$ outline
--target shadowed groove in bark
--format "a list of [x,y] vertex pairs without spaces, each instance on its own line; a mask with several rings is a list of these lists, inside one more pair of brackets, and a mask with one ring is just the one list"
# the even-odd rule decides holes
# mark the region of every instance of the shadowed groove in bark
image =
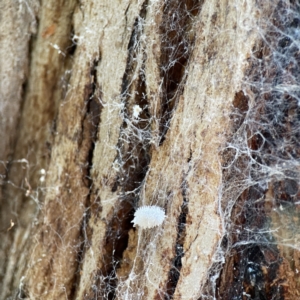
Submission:
[[[86,86],[85,92],[86,112],[85,119],[83,120],[83,138],[89,138],[91,142],[90,143],[90,147],[87,159],[85,161],[85,165],[82,167],[86,170],[83,174],[83,180],[91,180],[90,175],[91,170],[92,166],[92,162],[94,147],[97,137],[98,127],[100,123],[100,120],[102,105],[98,98],[101,97],[99,88],[97,82],[97,69],[99,61],[95,60],[92,65],[90,74],[91,82],[90,84]],[[91,188],[91,182],[87,185]],[[85,137],[84,135],[89,135]]]
[[[179,279],[182,265],[182,257],[185,255],[183,247],[186,233],[186,217],[188,213],[188,202],[189,202],[187,194],[188,186],[186,179],[187,175],[190,171],[190,167],[188,171],[184,176],[182,180],[181,188],[181,192],[183,200],[181,207],[181,211],[178,219],[177,226],[177,235],[175,247],[175,255],[168,277],[167,289],[166,293],[165,300],[172,299]],[[192,156],[192,152],[189,159],[188,164],[190,161]]]
[[[257,203],[257,199],[263,198],[265,194],[266,190],[262,190],[259,186],[254,186],[244,192],[237,202],[232,215],[235,216],[235,228],[243,228],[240,232],[238,231],[230,237],[232,245],[240,242],[245,241],[246,245],[237,246],[231,250],[232,256],[227,256],[225,265],[221,273],[220,278],[218,294],[218,299],[234,299],[240,295],[246,293],[255,299],[281,299],[272,297],[277,297],[281,294],[280,285],[274,283],[281,259],[273,237],[269,232],[263,233],[260,231],[268,228],[268,218],[267,214],[263,212],[265,203],[261,202]],[[250,230],[253,237],[256,242],[247,244],[247,239],[251,238],[249,235]]]
[[[79,138],[79,144],[78,149],[80,149],[84,139],[89,140],[89,147],[86,158],[83,158],[82,173],[82,180],[89,190],[89,194],[87,196],[86,207],[90,207],[90,201],[93,182],[91,176],[92,162],[97,134],[99,128],[102,106],[98,98],[102,96],[97,82],[97,68],[100,60],[94,60],[90,69],[90,78],[91,82],[85,87],[84,95],[84,99],[86,107],[86,110],[84,118],[82,122],[82,135],[80,140]],[[71,299],[75,298],[77,288],[80,278],[80,265],[86,248],[88,248],[89,239],[86,233],[88,221],[90,217],[90,209],[84,213],[82,223],[80,235],[79,239],[80,243],[76,262],[78,263],[78,269],[75,275],[73,287],[70,293],[70,297]]]
[[72,27],[70,31],[71,32],[70,37],[71,42],[70,45],[66,48],[66,52],[68,58],[69,57],[73,58],[77,48],[77,43],[76,45],[77,40],[75,36],[75,33],[74,26],[72,23]]
[[160,74],[162,82],[161,107],[160,124],[159,132],[160,136],[160,145],[164,142],[166,134],[169,128],[171,118],[176,107],[179,98],[183,91],[184,84],[186,80],[186,76],[185,72],[192,52],[195,40],[195,36],[192,29],[194,20],[200,11],[204,0],[187,0],[183,1],[167,0],[164,5],[162,18],[163,22],[160,26],[161,43]]

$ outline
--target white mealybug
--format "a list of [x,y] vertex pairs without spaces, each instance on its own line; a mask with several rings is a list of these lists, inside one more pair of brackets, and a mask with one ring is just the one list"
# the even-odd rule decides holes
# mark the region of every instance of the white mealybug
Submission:
[[155,206],[143,206],[137,209],[134,215],[134,218],[132,222],[134,227],[137,225],[143,229],[152,228],[161,225],[166,217],[164,209],[158,206],[154,205]]
[[142,109],[139,105],[134,105],[133,108],[133,115],[134,119],[137,119],[138,118],[140,113],[141,113]]

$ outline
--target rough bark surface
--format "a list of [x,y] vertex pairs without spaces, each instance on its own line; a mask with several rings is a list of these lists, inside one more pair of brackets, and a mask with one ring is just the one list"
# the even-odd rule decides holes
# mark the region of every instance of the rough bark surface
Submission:
[[[245,96],[244,79],[256,68],[249,59],[262,38],[255,29],[261,20],[272,15],[277,3],[259,5],[255,1],[197,0],[175,1],[65,1],[49,0],[38,5],[33,1],[21,2],[18,13],[9,1],[3,1],[0,23],[4,33],[0,36],[1,81],[0,128],[1,177],[0,228],[0,298],[37,299],[202,299],[204,294],[211,299],[247,299],[243,292],[257,300],[262,288],[253,286],[253,280],[237,281],[246,268],[241,252],[227,252],[220,260],[220,249],[225,249],[228,231],[224,216],[226,203],[225,180],[235,185],[223,168],[226,158],[223,150],[238,127],[231,116],[237,109],[243,117],[249,109],[251,96]],[[292,266],[285,257],[292,255],[298,262],[298,250],[285,256],[286,248],[276,245],[271,249],[247,248],[245,257],[265,251],[262,266],[256,261],[266,291],[264,295],[276,295],[275,285],[283,299],[296,299],[293,291],[299,284],[295,277],[298,264]],[[272,223],[269,228],[282,227],[280,237],[293,234],[281,225],[282,220],[268,205],[276,198],[272,184],[258,193],[255,186],[241,191],[229,217],[234,225],[244,224],[244,209],[252,213],[252,224],[256,226],[254,203],[258,198],[264,197],[263,206]],[[161,227],[143,231],[133,227],[131,221],[136,208],[143,205],[158,205],[165,209],[167,218]],[[256,141],[251,137],[248,148],[255,149]],[[231,237],[237,244],[241,238],[236,234]],[[220,274],[219,281],[212,277]]]

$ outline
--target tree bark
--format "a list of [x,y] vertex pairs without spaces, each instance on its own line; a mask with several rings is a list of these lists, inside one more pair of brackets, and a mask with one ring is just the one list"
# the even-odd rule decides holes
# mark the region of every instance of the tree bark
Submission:
[[[4,1],[0,22],[2,30],[0,51],[1,63],[1,157],[0,248],[0,299],[297,299],[299,254],[297,228],[299,206],[298,202],[299,156],[297,87],[298,45],[295,41],[299,24],[295,15],[298,6],[291,1],[264,1],[261,5],[254,1],[159,0],[131,1],[49,1],[39,4],[32,0],[17,4]],[[131,222],[137,208],[146,205],[158,205],[166,211],[166,219],[162,225],[151,229],[134,228]],[[278,63],[277,52],[287,59]]]

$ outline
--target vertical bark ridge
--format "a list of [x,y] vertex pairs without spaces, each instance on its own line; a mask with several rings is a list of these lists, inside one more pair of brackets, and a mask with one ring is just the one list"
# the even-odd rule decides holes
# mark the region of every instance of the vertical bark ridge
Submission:
[[[74,5],[72,1],[64,5],[54,4],[51,9],[41,6],[39,22],[37,22],[37,33],[32,36],[30,64],[28,68],[28,78],[24,92],[21,115],[19,121],[15,144],[9,165],[7,183],[3,189],[1,216],[1,229],[12,219],[16,226],[6,233],[1,247],[6,248],[4,257],[11,257],[6,261],[5,272],[5,278],[1,280],[6,288],[1,289],[0,297],[3,298],[17,290],[28,260],[28,252],[31,242],[27,239],[32,228],[32,223],[39,209],[44,197],[44,182],[40,181],[42,176],[40,170],[47,171],[51,155],[52,139],[51,125],[57,113],[60,96],[60,85],[59,78],[64,76],[67,67],[64,63],[65,57],[53,46],[57,45],[62,52],[70,45],[69,34],[71,26],[71,18]],[[34,13],[34,8],[29,5],[25,7],[20,3],[19,9],[28,9],[30,13]],[[8,256],[12,249],[17,249],[13,256]]]
[[97,81],[97,69],[99,61],[95,59],[90,69],[90,76],[91,82],[86,85],[84,99],[85,99],[86,111],[82,123],[82,133],[78,141],[78,148],[81,153],[83,148],[87,148],[85,152],[84,150],[81,165],[82,180],[89,192],[86,197],[86,204],[85,202],[86,210],[82,217],[82,222],[79,239],[80,245],[77,254],[76,263],[77,261],[77,270],[74,275],[73,284],[70,293],[70,299],[75,298],[80,278],[80,264],[84,256],[85,248],[88,247],[88,239],[86,232],[86,228],[90,215],[89,207],[91,203],[90,199],[92,194],[93,182],[91,174],[93,157],[97,135],[99,125],[101,121],[101,114],[102,106],[99,100],[101,97],[100,90]]
[[[97,243],[100,243],[101,251],[100,257],[96,259],[95,267],[88,271],[91,276],[89,281],[81,277],[81,287],[76,297],[84,295],[85,299],[93,299],[97,297],[105,299],[114,299],[117,282],[117,271],[120,265],[123,253],[128,244],[128,232],[132,226],[131,222],[133,215],[134,207],[138,200],[139,189],[146,173],[150,158],[149,149],[149,141],[151,137],[148,104],[144,74],[144,65],[145,55],[144,51],[143,30],[146,13],[147,1],[136,7],[127,6],[123,17],[126,23],[126,31],[134,15],[131,35],[128,40],[126,53],[127,59],[124,69],[118,97],[112,101],[120,100],[118,124],[120,124],[118,139],[114,137],[116,150],[114,158],[111,154],[111,160],[107,173],[97,167],[98,155],[94,153],[94,164],[92,173],[93,179],[98,178],[100,185],[95,183],[91,205],[91,216],[86,229],[92,233],[89,242],[90,248],[85,253],[85,257],[82,268],[86,266],[88,261],[93,259],[91,253],[96,233],[101,226],[101,232]],[[101,138],[100,131],[100,141],[97,145],[98,150],[105,151],[106,144]],[[104,197],[112,197],[114,205],[110,204]],[[100,227],[94,225],[95,220],[99,221],[101,215]],[[103,104],[108,99],[103,91]],[[137,15],[132,14],[132,8],[136,9]],[[105,123],[107,119],[103,118],[100,123]],[[109,126],[117,124],[106,123]],[[124,34],[122,39],[126,41]]]
[[[114,161],[114,166],[117,170],[114,181],[111,186],[111,192],[117,195],[119,203],[114,207],[114,211],[106,231],[105,244],[103,248],[103,253],[105,253],[105,264],[97,270],[97,280],[95,284],[97,286],[92,297],[102,297],[112,300],[115,296],[115,291],[117,284],[117,275],[124,251],[128,245],[128,233],[132,226],[131,222],[138,199],[138,195],[143,181],[147,172],[150,159],[150,148],[149,143],[151,139],[150,115],[148,109],[148,100],[146,94],[146,85],[144,72],[144,64],[145,56],[142,38],[147,5],[148,1],[144,1],[138,16],[135,20],[130,40],[128,46],[128,56],[127,63],[122,82],[121,99],[123,108],[121,112],[123,121],[121,126],[119,139],[116,147],[118,150],[117,155]],[[135,116],[134,109],[138,109],[138,116]]]

